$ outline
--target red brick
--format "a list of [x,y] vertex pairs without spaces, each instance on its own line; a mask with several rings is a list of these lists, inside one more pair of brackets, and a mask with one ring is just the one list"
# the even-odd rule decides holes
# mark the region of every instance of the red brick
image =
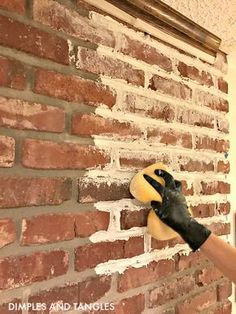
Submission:
[[225,235],[230,234],[230,223],[212,223],[212,224],[205,226],[214,233],[219,236],[221,235]]
[[15,256],[11,257],[2,258],[0,261],[0,289],[11,289],[31,284],[31,283],[45,280],[62,275],[66,273],[68,269],[68,255],[65,251],[59,250],[55,250],[50,252],[36,252],[30,255]]
[[71,180],[64,178],[56,178],[36,177],[32,177],[2,176],[0,179],[0,208],[15,207],[33,206],[46,205],[58,205],[69,199],[71,195]]
[[228,119],[227,119],[216,117],[216,122],[217,130],[227,134],[229,133],[229,123]]
[[0,8],[5,10],[9,11],[22,15],[25,13],[25,0],[10,0],[12,1],[6,0],[1,0],[0,3]]
[[[145,298],[144,294],[139,294],[122,300],[118,303],[115,306],[115,310],[113,311],[107,312],[110,314],[110,313],[119,314],[123,314],[127,313],[132,314],[140,314],[143,312],[145,305]],[[104,311],[104,313],[102,314],[104,314],[108,313]]]
[[81,237],[87,237],[98,231],[105,230],[107,230],[109,225],[110,219],[110,213],[108,212],[96,211],[81,211],[80,213],[76,214],[75,219],[75,230],[76,236]]
[[130,38],[125,35],[124,34],[121,41],[120,39],[120,45],[118,49],[118,51],[137,59],[149,63],[147,64],[156,65],[165,70],[169,72],[172,70],[172,64],[171,59],[161,53],[156,49],[155,48],[136,40]]
[[129,191],[129,183],[127,182],[123,182],[107,181],[107,178],[101,178],[97,183],[92,179],[84,179],[82,178],[78,180],[78,190],[79,188],[78,202],[82,203],[102,201],[118,200],[124,198],[133,198]]
[[217,152],[227,152],[229,149],[229,141],[221,139],[216,139],[206,136],[198,136],[196,137],[195,148],[198,149],[202,149],[213,150]]
[[125,102],[124,101],[125,109],[127,111],[149,117],[162,120],[167,122],[171,122],[174,120],[175,116],[175,107],[172,105],[155,99],[151,99],[149,98],[131,93],[126,95]]
[[232,303],[228,300],[223,303],[217,303],[215,307],[213,309],[209,310],[208,311],[209,314],[232,314]]
[[9,310],[9,304],[12,303],[16,304],[18,308],[22,305],[22,301],[18,299],[15,299],[0,305],[0,313],[3,314],[22,314],[22,310],[20,309]]
[[216,281],[223,277],[223,274],[215,267],[209,267],[207,268],[203,268],[199,271],[197,273],[196,281],[199,286],[209,285],[210,284],[214,281]]
[[205,106],[218,111],[228,112],[229,108],[229,106],[228,101],[224,99],[211,94],[203,91],[197,91],[196,94],[196,100],[195,100],[197,104]]
[[126,230],[135,227],[142,227],[147,226],[147,217],[150,210],[149,208],[145,209],[144,209],[137,211],[122,210],[121,213],[120,221],[121,227],[122,230]]
[[99,277],[90,278],[80,283],[79,284],[79,302],[89,304],[96,301],[102,297],[110,290],[111,286],[111,277],[109,276],[97,276]]
[[215,118],[216,117],[208,115],[199,111],[185,108],[178,107],[180,108],[177,108],[176,122],[177,122],[185,124],[197,126],[210,128],[212,129],[214,128],[214,124]]
[[171,129],[167,131],[164,131],[159,128],[148,128],[147,133],[147,138],[152,141],[156,142],[160,141],[158,142],[168,145],[174,145],[181,146],[185,148],[192,148],[192,135],[189,133],[184,133],[176,132],[176,130]]
[[104,242],[89,244],[79,247],[75,251],[75,268],[77,271],[81,271],[87,268],[92,268],[101,263],[106,262],[110,260],[114,260],[131,257],[144,253],[144,242],[143,237],[138,237],[136,238],[131,238],[127,241],[123,240],[117,240],[113,242]]
[[159,240],[152,238],[151,239],[151,249],[162,249],[168,247],[173,247],[177,245],[178,244],[184,244],[185,242],[179,237],[175,237],[175,238],[168,240]]
[[7,17],[1,16],[0,19],[0,25],[1,29],[0,38],[0,43],[1,45],[16,49],[24,52],[32,54],[37,57],[49,59],[63,64],[69,64],[69,51],[67,41],[61,38],[51,34],[45,32],[32,26],[24,24]]
[[175,271],[175,262],[172,260],[161,260],[157,262],[152,262],[146,266],[145,266],[138,268],[130,268],[126,270],[123,274],[119,275],[118,282],[118,290],[119,292],[123,292],[127,290],[146,285],[146,284],[155,282],[161,278],[165,277],[171,274]]
[[216,291],[212,288],[208,288],[208,290],[199,293],[193,296],[192,296],[184,301],[179,302],[176,306],[176,312],[177,314],[181,314],[198,313],[204,310],[210,306],[215,304],[216,300]]
[[0,56],[0,86],[8,87],[19,90],[24,90],[26,87],[27,81],[26,83],[26,78],[27,74],[26,73],[26,69],[25,65],[24,65],[18,61],[4,57]]
[[38,140],[30,139],[26,139],[23,145],[22,162],[23,166],[30,168],[41,169],[83,169],[104,166],[110,162],[110,157],[105,151],[97,149],[93,146],[89,145],[84,145],[64,142],[58,143],[47,141]]
[[16,230],[14,222],[9,218],[3,218],[1,219],[0,220],[0,248],[1,248],[15,241],[16,237]]
[[217,82],[218,84],[218,89],[225,93],[228,93],[228,84],[223,78],[219,78]]
[[7,128],[25,129],[41,131],[56,132],[63,132],[65,124],[65,113],[64,109],[59,108],[52,106],[45,105],[37,103],[33,103],[22,100],[0,97],[0,126],[9,127]]
[[192,195],[194,194],[193,188],[193,184],[192,183],[190,184],[187,182],[183,180],[181,181],[182,185],[182,191],[185,196]]
[[223,214],[225,215],[229,214],[230,210],[230,203],[228,202],[224,203],[217,204],[217,208],[216,209],[219,214]]
[[230,171],[230,165],[229,161],[221,161],[223,160],[217,162],[217,172],[227,173],[227,175]]
[[223,281],[224,282],[218,284],[217,287],[217,297],[218,301],[221,301],[230,297],[232,293],[232,282],[228,280],[227,280]]
[[[35,74],[35,81],[34,92],[53,97],[59,98],[70,102],[72,101],[97,106],[101,104],[105,104],[110,108],[114,105],[116,100],[116,96],[115,92],[110,90],[106,85],[89,80],[83,79],[78,76],[72,75],[67,75],[57,72],[38,69]],[[67,87],[70,86],[70,88]]]
[[[144,71],[136,69],[129,64],[118,59],[116,59],[106,56],[98,54],[95,50],[87,49],[82,47],[78,47],[78,51],[77,58],[76,67],[80,69],[85,71],[94,73],[108,76],[113,78],[122,79],[132,84],[140,86],[144,86]],[[93,62],[90,61],[93,60]]]
[[201,218],[211,217],[215,215],[216,211],[216,207],[215,203],[210,203],[212,204],[199,204],[194,206],[190,206],[194,217],[203,217]]
[[217,193],[224,194],[229,194],[230,192],[230,184],[225,182],[220,181],[212,182],[207,183],[202,181],[201,184],[202,189],[201,190],[201,194],[206,195],[212,195]]
[[95,43],[109,46],[114,47],[115,41],[113,33],[99,25],[93,23],[93,21],[87,18],[80,15],[74,10],[72,11],[55,1],[49,0],[43,1],[34,1],[33,6],[33,19],[41,23],[49,26],[56,30],[58,30],[74,37],[87,41]]
[[214,171],[214,165],[213,161],[206,162],[197,160],[190,159],[186,160],[187,158],[184,157],[182,161],[181,155],[180,157],[179,155],[178,162],[180,165],[180,169],[181,171],[196,172],[196,171],[201,172]]
[[90,114],[77,112],[74,115],[72,119],[72,134],[81,136],[102,135],[112,137],[117,136],[120,138],[128,138],[137,139],[141,137],[142,133],[140,129],[133,124],[129,122],[121,122],[114,119],[104,118],[98,115],[91,113]]
[[0,167],[4,167],[10,168],[8,167],[13,167],[14,163],[15,155],[15,142],[14,138],[5,136],[0,136]]
[[182,271],[192,267],[198,266],[205,262],[207,260],[205,256],[200,252],[192,252],[188,255],[178,255],[178,259],[177,268],[179,271]]
[[168,154],[164,153],[157,153],[155,157],[147,155],[144,154],[144,153],[139,156],[125,152],[123,155],[121,151],[120,156],[120,166],[121,168],[136,169],[134,170],[146,168],[148,166],[157,162],[162,162],[167,165],[171,165],[172,159],[171,161],[171,157]]
[[189,87],[184,84],[180,82],[175,81],[171,79],[164,78],[157,75],[155,75],[151,78],[149,86],[152,90],[160,92],[174,97],[186,100],[190,100],[192,97],[192,91]]
[[186,65],[186,64],[180,61],[178,65],[178,70],[180,73],[180,75],[186,78],[190,78],[190,79],[195,81],[202,85],[205,85],[209,87],[214,85],[212,77],[209,73],[203,70],[200,70],[193,66]]
[[151,308],[164,304],[171,301],[171,300],[187,294],[192,290],[193,290],[195,283],[194,277],[191,275],[186,275],[186,276],[169,281],[162,283],[160,286],[153,289],[148,292],[148,307]]
[[46,214],[42,215],[33,217],[27,219],[23,219],[22,224],[22,228],[21,243],[22,245],[37,244],[48,243],[60,241],[70,240],[75,237],[74,224],[74,219],[72,215],[68,214]]

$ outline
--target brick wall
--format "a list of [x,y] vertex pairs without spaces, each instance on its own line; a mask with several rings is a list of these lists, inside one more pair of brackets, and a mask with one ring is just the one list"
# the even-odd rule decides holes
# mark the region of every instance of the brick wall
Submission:
[[[192,253],[182,241],[156,241],[148,235],[145,228],[148,209],[132,199],[128,189],[130,179],[137,170],[157,161],[162,161],[170,166],[178,180],[182,180],[185,194],[196,218],[223,238],[231,231],[227,216],[231,207],[227,199],[230,189],[227,179],[229,168],[226,154],[229,148],[227,115],[228,109],[225,55],[219,53],[213,65],[156,40],[92,10],[81,1],[55,1],[51,0],[33,1],[14,0],[0,2],[0,209],[0,278],[1,302],[0,313],[28,313],[20,310],[8,311],[9,302],[34,304],[42,302],[48,306],[52,303],[115,303],[115,311],[100,310],[93,313],[166,313],[231,313],[231,305],[227,298],[231,293],[231,284],[200,252]],[[29,313],[48,313],[49,309],[29,309]]]

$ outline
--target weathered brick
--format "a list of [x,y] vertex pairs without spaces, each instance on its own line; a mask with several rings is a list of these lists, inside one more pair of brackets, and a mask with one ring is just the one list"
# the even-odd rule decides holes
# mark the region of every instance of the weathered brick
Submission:
[[[118,59],[115,59],[104,55],[98,54],[95,50],[87,49],[82,47],[78,47],[78,52],[77,56],[76,67],[80,69],[85,71],[108,76],[113,78],[122,79],[132,84],[140,86],[144,86],[144,72],[133,67],[129,64]],[[90,61],[93,60],[93,62]]]
[[217,172],[220,172],[228,174],[230,171],[230,165],[229,161],[225,161],[221,160],[222,161],[218,161],[217,164]]
[[121,212],[120,220],[121,228],[122,230],[126,230],[135,227],[142,227],[147,226],[147,217],[150,210],[149,208],[148,208],[137,211],[123,210]]
[[71,240],[77,237],[86,237],[98,231],[103,230],[107,230],[109,223],[110,217],[110,213],[106,212],[94,211],[83,211],[79,213],[50,214],[46,214],[32,217],[27,219],[23,219],[22,224],[21,244],[24,245],[36,244],[49,243],[61,241]]
[[180,301],[176,306],[176,312],[179,314],[198,313],[204,310],[209,307],[209,306],[214,305],[217,300],[216,296],[216,292],[214,288],[208,288],[208,290],[199,293],[183,301]]
[[118,136],[120,138],[128,138],[137,139],[142,136],[142,131],[138,127],[133,124],[129,122],[121,122],[117,120],[110,118],[104,118],[98,115],[92,114],[76,112],[72,119],[72,134],[81,136],[102,135],[112,137]]
[[209,309],[208,312],[210,314],[231,314],[232,312],[232,303],[228,300],[224,301],[226,302],[220,303],[216,303],[216,306],[215,304],[214,308]]
[[195,100],[196,104],[197,104],[211,108],[211,109],[219,111],[228,112],[229,108],[229,104],[227,100],[216,96],[206,92],[202,91],[197,91],[196,94],[196,98]]
[[197,149],[201,149],[214,150],[214,151],[222,153],[223,152],[227,152],[229,149],[229,141],[221,139],[217,139],[206,136],[196,136],[195,141],[195,148]]
[[217,193],[224,194],[229,194],[230,192],[230,184],[222,181],[218,181],[214,182],[210,182],[206,183],[207,182],[201,182],[201,194],[206,195],[212,195]]
[[89,244],[76,248],[75,253],[75,268],[77,271],[81,271],[87,268],[92,268],[101,263],[106,262],[110,260],[114,260],[131,257],[144,253],[144,241],[142,236],[137,238],[131,238],[127,241],[123,240],[117,240],[113,242],[104,242]]
[[[115,92],[111,90],[106,86],[95,82],[90,80],[82,79],[81,77],[73,75],[67,75],[57,72],[38,69],[35,74],[35,81],[34,92],[53,97],[59,98],[70,102],[72,101],[97,106],[100,104],[104,104],[111,108],[114,105],[116,100],[116,96]],[[70,88],[67,87],[70,86]]]
[[167,122],[171,122],[174,120],[175,116],[175,107],[172,105],[155,99],[151,99],[147,97],[142,96],[131,93],[130,93],[126,95],[124,105],[123,103],[124,109],[130,112],[157,119],[163,120]]
[[148,292],[148,307],[151,308],[164,304],[171,301],[171,300],[179,297],[189,293],[194,288],[195,282],[193,275],[187,275],[180,278],[169,281],[163,283],[159,286],[153,289]]
[[123,35],[121,41],[120,39],[120,44],[117,50],[122,53],[130,56],[137,59],[149,63],[147,64],[156,65],[165,70],[169,72],[172,70],[172,63],[170,58],[161,53],[156,49],[155,48],[141,42],[137,40],[132,39],[125,35]]
[[49,59],[63,64],[69,64],[69,52],[68,45],[66,40],[41,30],[29,25],[27,25],[4,16],[0,16],[0,25],[1,29],[0,38],[0,44],[7,47],[16,49],[28,53],[32,54],[38,57]]
[[99,312],[99,314],[106,314],[106,313],[110,314],[114,313],[115,314],[123,313],[136,314],[140,314],[143,312],[145,305],[145,298],[144,294],[140,294],[127,298],[123,299],[116,304],[115,305],[115,310],[110,311],[106,312],[108,311]]
[[181,181],[182,185],[182,191],[185,196],[192,195],[194,194],[193,188],[193,184],[192,183],[190,184],[186,181],[183,180]]
[[150,80],[149,86],[152,90],[156,91],[181,99],[186,100],[190,100],[192,97],[192,90],[186,85],[180,82],[175,81],[171,79],[164,78],[157,75],[154,75]]
[[152,250],[157,249],[162,249],[168,247],[173,247],[178,244],[184,244],[185,242],[179,236],[169,240],[159,240],[152,238],[151,239],[151,248]]
[[223,214],[225,215],[229,214],[230,210],[230,203],[228,202],[224,203],[217,204],[216,210],[219,214]]
[[201,252],[195,251],[197,252],[192,252],[188,255],[180,255],[179,253],[178,258],[177,267],[178,271],[182,271],[189,268],[193,267],[198,266],[205,262],[207,259]]
[[22,100],[0,97],[0,126],[9,127],[7,128],[25,129],[41,131],[56,132],[63,132],[65,123],[65,110],[55,107],[41,104],[37,103],[33,103]]
[[197,82],[202,85],[205,85],[209,87],[214,85],[213,80],[211,74],[203,70],[200,70],[193,66],[186,65],[185,63],[180,61],[178,64],[178,70],[183,77],[188,78]]
[[64,142],[58,143],[47,141],[38,140],[30,139],[26,139],[23,145],[22,158],[22,162],[23,166],[30,168],[43,169],[83,169],[104,166],[110,162],[110,157],[105,151],[97,149],[93,146],[89,145],[84,145]]
[[22,15],[25,13],[25,0],[10,0],[12,1],[6,0],[1,0],[0,3],[0,8],[8,11],[16,13]]
[[14,138],[5,136],[0,136],[0,167],[6,167],[8,168],[13,166],[14,165],[15,153],[15,142]]
[[71,180],[64,178],[50,178],[42,177],[2,176],[0,179],[0,208],[15,207],[27,206],[52,205],[58,205],[69,199],[71,195]]
[[85,237],[89,236],[98,231],[105,230],[107,230],[109,225],[110,219],[110,213],[108,212],[96,211],[81,211],[80,213],[76,214],[75,219],[75,230],[76,236],[81,237]]
[[217,130],[227,134],[229,133],[229,123],[228,119],[227,119],[216,117],[216,122]]
[[197,126],[201,127],[205,127],[213,129],[214,128],[214,124],[215,118],[216,117],[208,115],[199,111],[185,108],[179,107],[177,109],[176,120],[177,122],[185,124]]
[[138,268],[130,268],[126,270],[123,274],[119,275],[118,282],[118,290],[119,292],[123,292],[129,289],[135,288],[138,287],[143,286],[149,283],[155,282],[159,279],[174,273],[175,269],[175,262],[172,260],[161,260],[157,262],[152,262],[145,266]]
[[223,78],[219,78],[217,82],[218,84],[218,89],[225,93],[228,93],[228,84]]
[[203,162],[205,161],[194,160],[190,158],[185,158],[187,157],[182,158],[179,155],[178,162],[179,166],[181,171],[196,172],[196,171],[201,172],[214,171],[214,163],[213,161]]
[[155,142],[159,141],[161,143],[168,145],[174,145],[181,146],[185,148],[192,148],[192,135],[189,133],[184,133],[176,132],[176,130],[172,129],[171,129],[167,131],[162,130],[159,128],[148,128],[147,133],[147,138]]
[[199,271],[197,271],[196,281],[199,286],[201,286],[208,285],[214,281],[218,280],[221,278],[223,278],[223,274],[215,267],[210,267],[206,268],[203,268]]
[[12,219],[8,218],[4,218],[0,219],[0,248],[1,248],[15,241],[16,237],[16,230],[15,225]]
[[0,313],[3,314],[22,314],[22,310],[20,309],[9,310],[10,303],[12,303],[16,304],[18,308],[22,304],[22,300],[18,299],[14,299],[10,301],[0,305]]
[[133,198],[129,191],[129,183],[110,181],[108,183],[106,178],[100,179],[99,182],[96,182],[92,179],[84,179],[82,178],[78,180],[78,190],[79,188],[78,202],[82,203],[102,201],[116,200],[124,198]]
[[212,203],[208,204],[199,204],[194,206],[190,206],[194,217],[203,217],[201,218],[211,217],[215,215],[216,211],[216,207],[215,203]]
[[221,235],[225,235],[230,234],[230,223],[212,223],[212,224],[205,226],[215,234],[219,236]]
[[108,30],[96,24],[91,20],[78,14],[76,11],[72,11],[55,1],[49,0],[43,0],[39,1],[34,1],[33,6],[33,19],[43,24],[50,26],[54,29],[58,30],[67,34],[83,40],[99,44],[98,43],[109,46],[114,47],[115,41],[113,34]]
[[217,297],[218,301],[221,301],[230,297],[232,293],[232,282],[228,280],[226,280],[222,282],[217,285]]
[[0,289],[11,289],[31,284],[34,282],[46,280],[55,277],[62,275],[66,273],[68,269],[68,253],[64,251],[60,250],[56,250],[49,252],[36,252],[30,255],[14,256],[3,258],[0,261]]
[[26,79],[27,75],[26,70],[27,72],[25,65],[16,60],[10,59],[0,56],[0,86],[8,87],[19,90],[24,90],[26,87]]

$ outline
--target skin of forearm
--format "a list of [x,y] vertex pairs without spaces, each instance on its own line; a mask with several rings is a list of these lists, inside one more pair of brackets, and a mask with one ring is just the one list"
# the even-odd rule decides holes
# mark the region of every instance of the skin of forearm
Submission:
[[236,248],[230,245],[215,235],[211,234],[208,239],[204,242],[200,249],[203,254],[211,261],[212,261],[217,268],[227,277],[236,284]]

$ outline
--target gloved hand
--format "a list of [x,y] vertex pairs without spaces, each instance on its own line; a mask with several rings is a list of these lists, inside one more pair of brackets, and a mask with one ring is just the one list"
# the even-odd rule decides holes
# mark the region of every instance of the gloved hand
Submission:
[[149,176],[145,174],[144,175],[145,180],[151,184],[154,188],[162,197],[162,203],[156,201],[152,201],[151,205],[158,217],[166,224],[179,234],[188,244],[194,252],[207,240],[207,239],[212,232],[202,225],[198,223],[195,219],[191,217],[189,210],[188,212],[186,201],[184,196],[182,193],[182,189],[181,182],[176,180],[166,171],[158,169],[154,171],[156,175],[162,177],[165,181],[165,187]]

